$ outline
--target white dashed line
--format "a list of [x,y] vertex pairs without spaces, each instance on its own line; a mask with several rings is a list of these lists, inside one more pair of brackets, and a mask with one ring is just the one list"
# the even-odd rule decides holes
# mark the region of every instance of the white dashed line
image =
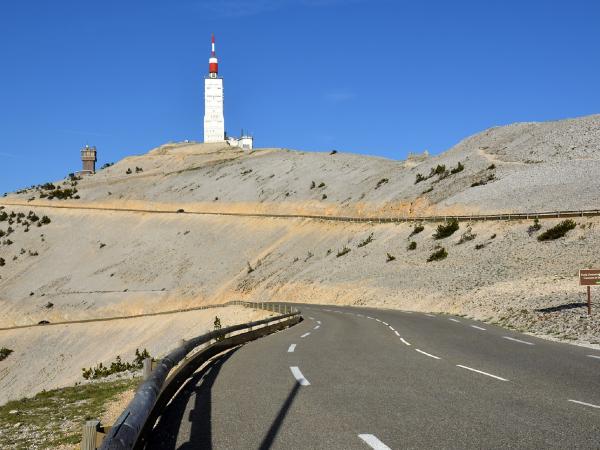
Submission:
[[316,330],[320,328],[320,325],[316,325],[314,328],[314,330]]
[[460,323],[460,321],[456,319],[452,318],[447,319],[449,320],[457,323]]
[[357,436],[361,439],[374,450],[391,450],[391,448],[386,445],[378,439],[378,438],[371,434],[360,434]]
[[431,317],[437,317],[435,315],[429,314],[425,314],[426,316]]
[[399,332],[395,330],[394,329],[394,333],[398,336],[400,336]]
[[314,317],[309,317],[310,320],[314,320]]
[[297,344],[291,344],[288,349],[288,352],[291,353],[295,351],[296,345]]
[[306,386],[310,385],[309,381],[305,378],[297,366],[291,366],[290,368],[293,375],[297,381],[301,386]]
[[310,335],[310,332],[307,332],[300,336],[302,338],[306,337]]
[[387,322],[382,322],[384,321],[380,322],[386,326],[390,326],[389,325]]
[[436,356],[423,351],[419,349],[414,349],[418,352],[429,357],[433,358],[438,360],[442,358]]
[[375,320],[381,323],[382,321],[380,319],[376,318]]
[[471,327],[479,330],[486,331],[486,329],[482,327],[475,325],[471,325]]
[[356,316],[363,317],[365,316],[361,314],[357,314],[358,315]]
[[493,375],[476,369],[461,365],[457,365],[457,367],[463,368],[467,370],[471,371],[484,375],[503,381],[510,381],[506,379],[495,375]]
[[391,331],[395,331],[395,329],[391,326],[388,325],[388,326]]
[[369,316],[366,317],[369,319],[373,319],[373,317]]
[[405,338],[400,338],[400,339],[405,345],[410,346],[411,344],[404,339]]
[[320,322],[322,321],[318,320],[315,322],[320,325],[322,323]]
[[582,405],[598,409],[600,409],[600,406],[588,403],[575,400],[570,399],[567,401]]
[[536,345],[533,343],[521,340],[507,336],[503,336],[503,338],[509,340],[520,343],[528,345]]
[[600,359],[600,356],[594,355],[586,355],[591,358]]

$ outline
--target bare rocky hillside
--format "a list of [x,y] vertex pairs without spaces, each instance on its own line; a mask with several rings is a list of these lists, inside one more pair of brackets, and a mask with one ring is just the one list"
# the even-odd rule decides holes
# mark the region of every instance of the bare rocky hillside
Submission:
[[[9,217],[0,226],[12,244],[0,246],[5,265],[0,267],[0,326],[150,312],[234,299],[275,300],[362,305],[464,314],[551,336],[600,344],[600,320],[585,317],[584,290],[577,285],[577,269],[600,266],[600,221],[597,217],[576,220],[577,226],[557,241],[541,242],[535,238],[561,220],[542,220],[541,230],[529,230],[533,222],[460,223],[458,231],[442,240],[433,238],[437,224],[425,223],[423,231],[412,235],[415,224],[352,224],[312,220],[85,210],[81,206],[218,212],[412,215],[455,212],[540,211],[600,208],[600,115],[558,122],[518,124],[494,128],[469,138],[437,157],[415,156],[403,162],[343,153],[311,153],[281,149],[260,149],[251,153],[219,144],[166,144],[144,155],[129,157],[91,176],[63,180],[6,196],[0,202]],[[448,254],[443,260],[427,262],[440,245]],[[51,222],[37,226],[45,215]]]

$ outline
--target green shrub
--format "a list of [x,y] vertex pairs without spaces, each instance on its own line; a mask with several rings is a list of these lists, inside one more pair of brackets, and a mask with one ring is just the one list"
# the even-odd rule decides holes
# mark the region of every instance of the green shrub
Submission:
[[131,174],[132,172],[131,168],[127,168],[126,173],[127,174]]
[[491,165],[487,167],[487,170],[494,170],[496,168],[495,164],[492,163]]
[[255,269],[253,268],[249,262],[247,262],[247,272],[248,274],[252,273]]
[[460,162],[458,162],[458,164],[455,168],[451,169],[451,174],[455,174],[460,172],[464,170],[464,165]]
[[411,241],[407,248],[407,250],[415,250],[417,247],[417,243],[415,241]]
[[463,243],[474,239],[478,235],[474,233],[472,233],[471,227],[468,227],[466,231],[461,235],[460,239],[457,244],[458,245],[462,244]]
[[389,253],[386,253],[386,262],[390,262],[396,259],[397,258]]
[[424,230],[424,226],[420,224],[417,225],[416,224],[409,236],[409,238],[417,234],[418,234]]
[[413,184],[417,184],[427,179],[422,175],[423,174],[417,173],[416,176],[415,183]]
[[1,211],[0,214],[0,222],[5,221],[8,219],[8,215],[5,211]]
[[326,184],[323,182],[321,182],[318,186],[318,188],[321,188],[326,187]]
[[389,179],[387,178],[383,178],[379,180],[375,188],[376,189],[378,189],[382,185],[389,182]]
[[563,221],[555,226],[547,230],[538,236],[538,241],[556,240],[564,236],[569,231],[575,228],[577,224],[572,220],[568,219]]
[[337,252],[336,257],[340,257],[345,255],[351,251],[351,249],[346,246],[345,245],[342,249]]
[[373,241],[373,233],[371,233],[371,234],[357,245],[358,248],[364,247]]
[[443,224],[438,225],[437,230],[433,236],[436,239],[442,239],[450,236],[459,229],[459,223],[457,219],[451,219],[451,220]]
[[146,349],[141,352],[136,348],[134,360],[131,362],[123,362],[120,356],[117,356],[115,360],[109,367],[105,366],[101,363],[94,367],[86,368],[82,368],[82,375],[84,379],[98,379],[107,377],[115,373],[138,370],[142,368],[144,359],[148,358],[151,356]]
[[4,258],[0,257],[0,267],[5,266],[5,262]]
[[3,348],[0,348],[0,361],[4,360],[5,359],[12,353],[13,353],[13,350],[5,347],[1,347]]
[[314,189],[316,186],[316,184],[314,180],[311,182],[310,189]]
[[485,246],[485,244],[477,244],[475,247],[475,249],[479,250],[484,248]]
[[534,221],[533,225],[529,226],[527,231],[530,237],[533,233],[534,233],[541,229],[541,225],[538,218],[537,217]]
[[51,223],[51,221],[49,217],[44,215],[40,220],[39,224],[40,223],[42,225],[46,225],[50,223]]
[[448,254],[444,247],[440,247],[432,253],[427,260],[427,262],[437,261],[445,259],[448,255]]

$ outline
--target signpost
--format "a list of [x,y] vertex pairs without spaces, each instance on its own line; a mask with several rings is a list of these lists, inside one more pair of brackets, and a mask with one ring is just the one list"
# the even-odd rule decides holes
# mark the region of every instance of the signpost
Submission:
[[580,285],[587,287],[588,309],[588,314],[591,315],[591,286],[600,286],[600,269],[580,269],[579,273]]

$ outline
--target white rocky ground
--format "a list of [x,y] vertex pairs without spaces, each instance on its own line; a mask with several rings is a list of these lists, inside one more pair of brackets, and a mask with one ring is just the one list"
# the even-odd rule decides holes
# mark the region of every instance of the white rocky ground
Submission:
[[[600,320],[584,316],[584,290],[577,285],[577,269],[600,266],[600,218],[577,219],[578,227],[557,241],[542,243],[526,232],[531,222],[462,223],[458,233],[439,242],[432,238],[435,225],[426,222],[424,231],[409,239],[413,224],[350,224],[310,220],[75,210],[50,208],[41,205],[103,206],[196,211],[388,215],[596,209],[600,208],[600,115],[565,121],[494,128],[467,139],[440,156],[396,161],[350,154],[309,153],[278,149],[262,149],[250,154],[218,144],[173,144],[160,147],[145,155],[130,157],[77,183],[79,200],[40,199],[40,188],[9,195],[0,202],[10,211],[50,216],[51,224],[28,228],[13,221],[12,245],[0,245],[0,254],[7,262],[0,270],[0,326],[149,312],[237,299],[274,300],[365,305],[465,314],[542,334],[600,344]],[[415,185],[416,173],[426,176],[438,165],[445,165],[447,171],[464,164],[464,171],[433,176]],[[425,262],[437,244],[444,245],[449,255],[443,262]],[[475,238],[458,246],[457,242],[469,225]],[[364,247],[357,246],[373,232],[373,241]],[[346,245],[352,251],[337,258],[336,253]],[[552,226],[559,220],[543,220],[543,230]],[[417,243],[417,250],[406,250],[410,239]],[[0,346],[5,346],[4,332],[0,331]],[[386,252],[397,258],[386,263]],[[6,230],[8,222],[0,222],[0,229]],[[488,184],[470,187],[483,179]],[[27,203],[26,208],[9,203]]]

